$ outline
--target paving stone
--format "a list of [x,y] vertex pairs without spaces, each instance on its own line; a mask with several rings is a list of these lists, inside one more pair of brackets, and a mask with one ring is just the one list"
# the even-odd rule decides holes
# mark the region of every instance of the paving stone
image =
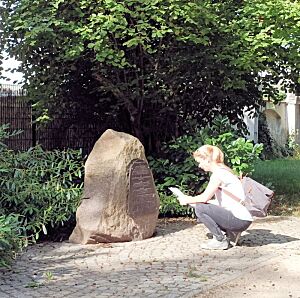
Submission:
[[[224,284],[229,283],[249,272],[257,265],[276,260],[279,269],[282,264],[280,262],[284,257],[299,258],[300,240],[299,218],[291,217],[268,217],[267,219],[259,220],[254,223],[247,232],[244,232],[240,240],[241,245],[225,251],[209,251],[201,250],[200,245],[206,238],[206,228],[202,225],[196,225],[190,221],[184,221],[178,224],[178,220],[173,222],[161,221],[157,229],[157,237],[141,241],[124,243],[115,243],[110,246],[98,245],[85,246],[71,244],[67,242],[57,243],[43,243],[28,247],[14,263],[11,270],[0,270],[0,298],[41,297],[141,297],[200,297]],[[49,281],[45,279],[45,272],[52,272],[53,280]],[[36,288],[27,287],[33,280],[40,285]],[[294,268],[293,274],[300,276],[300,269]]]

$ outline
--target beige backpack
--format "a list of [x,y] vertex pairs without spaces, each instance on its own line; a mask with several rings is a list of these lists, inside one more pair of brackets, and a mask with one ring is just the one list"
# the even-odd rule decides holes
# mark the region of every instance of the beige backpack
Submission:
[[234,195],[230,192],[223,188],[222,189],[224,192],[235,200],[239,202],[246,207],[252,216],[259,217],[263,217],[267,216],[267,211],[269,207],[274,196],[274,191],[273,191],[249,177],[245,176],[241,180],[245,194],[245,199],[244,201]]

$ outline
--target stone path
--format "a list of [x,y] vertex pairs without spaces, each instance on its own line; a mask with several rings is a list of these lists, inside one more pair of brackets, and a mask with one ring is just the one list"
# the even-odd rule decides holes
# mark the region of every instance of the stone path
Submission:
[[194,221],[187,220],[159,221],[156,237],[142,241],[112,244],[86,245],[75,245],[67,242],[57,243],[44,243],[30,247],[17,259],[11,270],[0,271],[0,297],[154,297],[237,297],[300,297],[300,218],[290,217],[269,217],[265,219],[256,221],[240,239],[241,245],[225,251],[206,251],[199,248],[201,243],[205,238],[206,230],[203,225],[195,225]]

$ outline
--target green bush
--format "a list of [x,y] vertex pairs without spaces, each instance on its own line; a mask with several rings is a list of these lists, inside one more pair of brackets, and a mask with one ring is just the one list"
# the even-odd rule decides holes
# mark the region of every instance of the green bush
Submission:
[[0,127],[0,150],[4,149],[2,148],[7,148],[6,144],[3,142],[7,139],[14,136],[18,135],[19,134],[23,132],[20,130],[15,130],[11,131],[9,130],[10,126],[9,124],[1,124]]
[[253,171],[253,164],[258,158],[264,147],[260,144],[255,144],[251,141],[239,136],[235,128],[231,126],[227,118],[217,118],[210,126],[197,132],[193,135],[185,135],[173,140],[162,147],[162,153],[165,158],[157,158],[149,157],[148,160],[154,176],[156,185],[161,199],[160,210],[160,215],[188,215],[193,214],[193,210],[188,207],[182,207],[168,189],[169,186],[177,186],[188,194],[193,195],[202,192],[208,180],[208,174],[199,169],[191,154],[199,147],[204,144],[209,144],[217,146],[224,152],[226,164],[230,166],[238,175],[243,174],[251,174]]
[[163,153],[166,157],[164,158],[156,158],[148,157],[149,165],[152,170],[156,185],[160,198],[160,214],[170,216],[193,215],[193,212],[191,208],[181,206],[176,198],[172,195],[168,189],[171,186],[178,186],[180,189],[185,190],[190,194],[195,194],[195,191],[199,189],[205,180],[205,174],[203,173],[199,175],[196,164],[190,153],[196,150],[200,141],[199,135],[189,136],[185,135],[163,145],[162,149]]
[[224,152],[225,158],[225,163],[231,167],[237,175],[241,175],[250,174],[254,171],[254,162],[258,160],[263,148],[263,144],[253,144],[253,142],[244,138],[240,137],[236,139],[233,132],[226,132],[215,138],[207,138],[204,143],[217,146]]
[[295,142],[296,137],[295,133],[294,133],[290,135],[287,142],[287,147],[289,151],[289,158],[293,160],[300,160],[300,145]]
[[192,207],[181,206],[178,202],[178,200],[173,196],[167,195],[163,192],[160,192],[160,215],[165,216],[176,216],[187,215],[193,217],[194,217],[194,213]]
[[297,144],[297,146],[296,144],[293,150],[293,156],[292,154],[293,159],[298,160],[300,160],[300,145]]
[[18,215],[11,214],[7,216],[3,215],[0,215],[0,267],[8,267],[10,263],[15,257],[18,251],[22,249],[22,247],[26,245],[26,238],[22,235],[24,235],[24,228],[21,227],[20,220]]
[[[78,206],[82,190],[82,182],[83,164],[81,152],[76,150],[52,151],[44,151],[41,147],[37,146],[24,152],[15,152],[9,149],[4,146],[0,146],[0,207],[6,215],[12,213],[21,215],[21,225],[26,229],[27,237],[33,240],[37,240],[42,232],[46,235],[49,228],[56,228],[63,225],[73,217]],[[2,126],[2,130],[8,129]]]

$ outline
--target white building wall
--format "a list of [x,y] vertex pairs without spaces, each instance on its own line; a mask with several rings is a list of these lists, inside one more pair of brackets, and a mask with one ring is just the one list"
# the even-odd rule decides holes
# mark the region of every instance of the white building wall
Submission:
[[286,101],[287,103],[288,126],[289,135],[293,137],[295,139],[296,143],[300,144],[300,138],[299,134],[300,126],[300,97],[293,94],[288,94]]
[[248,139],[253,140],[256,144],[258,140],[258,118],[256,117],[250,117],[249,114],[250,113],[244,112],[244,122],[246,123],[249,133],[247,137]]
[[[271,133],[273,137],[280,145],[284,146],[286,143],[289,136],[293,137],[296,143],[300,145],[300,96],[296,96],[293,94],[288,94],[285,100],[275,105],[271,102],[266,102],[266,106],[263,112],[266,116],[267,123]],[[258,134],[258,118],[250,118],[248,114],[244,112],[244,120],[247,125],[249,132],[249,139],[254,140],[254,142],[257,142]]]

